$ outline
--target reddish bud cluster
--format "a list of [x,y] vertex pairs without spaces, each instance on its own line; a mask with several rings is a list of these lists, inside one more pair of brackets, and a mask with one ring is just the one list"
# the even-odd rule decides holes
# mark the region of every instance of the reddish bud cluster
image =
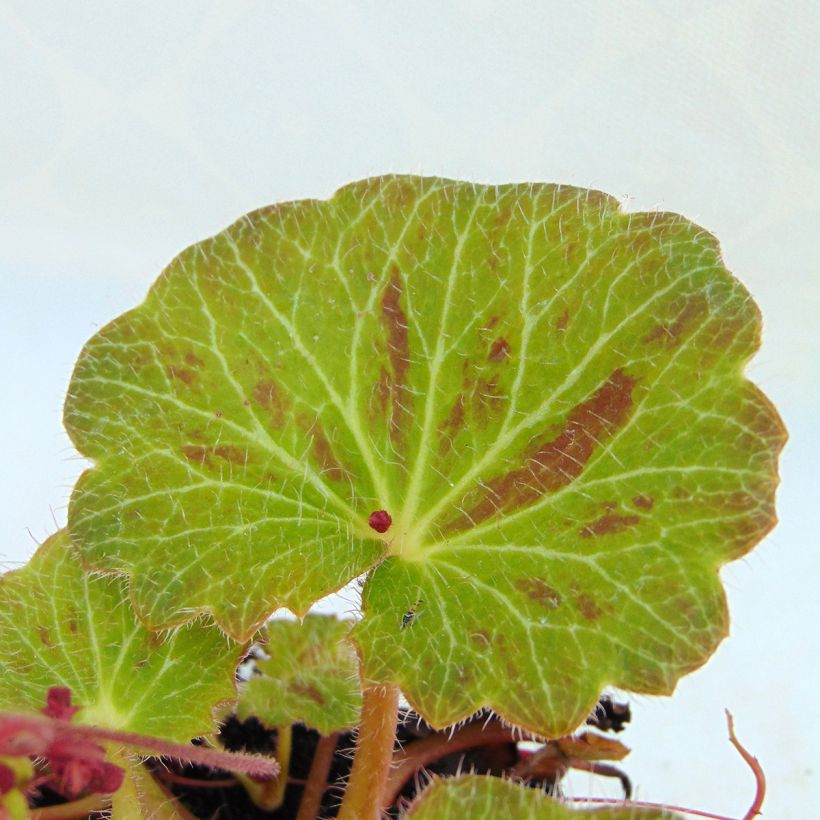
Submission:
[[[123,769],[106,761],[106,750],[68,723],[79,708],[71,705],[71,691],[63,687],[52,687],[48,693],[46,706],[42,711],[50,721],[28,715],[0,714],[0,755],[13,757],[34,756],[44,759],[49,765],[51,775],[47,782],[50,787],[67,798],[73,799],[85,792],[112,794],[121,786],[124,776]],[[0,764],[0,794],[9,791],[15,784],[16,777],[10,767]]]
[[369,526],[376,531],[380,533],[386,532],[392,524],[392,517],[384,510],[377,510],[370,514],[368,521]]

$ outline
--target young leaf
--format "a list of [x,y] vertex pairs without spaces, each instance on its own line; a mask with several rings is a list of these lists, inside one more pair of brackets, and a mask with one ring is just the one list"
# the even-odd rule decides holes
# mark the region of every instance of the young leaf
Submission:
[[205,609],[231,634],[246,639],[277,605],[303,614],[312,602],[380,561],[364,592],[365,618],[356,630],[366,682],[399,684],[411,703],[434,725],[445,725],[487,704],[518,725],[552,736],[566,735],[585,718],[605,683],[643,692],[670,692],[679,676],[703,663],[727,631],[727,615],[717,569],[747,551],[772,527],[777,455],[785,436],[772,405],[741,374],[760,341],[759,313],[746,290],[726,271],[715,238],[677,214],[622,213],[614,199],[598,192],[554,185],[482,186],[437,179],[390,177],[354,182],[326,202],[304,201],[262,209],[180,255],[164,273],[142,306],[115,321],[88,343],[77,365],[66,408],[66,424],[79,450],[98,464],[80,480],[70,507],[70,527],[91,566],[127,573],[137,612],[151,625],[175,624]]
[[495,777],[469,775],[456,778],[435,779],[405,816],[409,820],[460,820],[466,816],[474,820],[493,820],[502,816],[511,820],[607,820],[681,820],[680,815],[663,810],[628,807],[621,808],[573,809],[538,790]]
[[[50,687],[59,686],[70,689],[73,705],[81,707],[71,722],[105,727],[182,742],[215,730],[212,714],[215,705],[235,697],[234,673],[242,648],[231,644],[218,630],[196,623],[163,636],[150,631],[132,614],[124,579],[87,575],[83,570],[67,535],[62,531],[47,540],[24,568],[0,576],[0,625],[4,639],[0,643],[0,700],[5,711],[40,712]],[[50,698],[50,715],[67,719],[71,714],[54,712],[54,697]]]
[[356,654],[348,639],[351,623],[338,620],[334,616],[308,615],[302,623],[282,620],[270,622],[266,628],[266,653],[271,657],[256,661],[256,667],[261,674],[252,676],[241,691],[237,711],[238,718],[244,719],[254,715],[268,727],[282,727],[301,722],[325,735],[354,728],[358,722],[361,705],[361,695]]

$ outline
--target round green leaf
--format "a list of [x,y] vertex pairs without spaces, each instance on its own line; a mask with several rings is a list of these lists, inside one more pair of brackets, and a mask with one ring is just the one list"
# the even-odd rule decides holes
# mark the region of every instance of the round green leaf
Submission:
[[234,674],[243,648],[227,640],[218,630],[195,622],[166,634],[153,633],[137,620],[128,601],[124,579],[94,576],[85,573],[65,531],[48,538],[25,567],[0,576],[0,625],[4,639],[0,643],[0,700],[7,711],[41,711],[51,686],[69,687],[74,705],[81,707],[74,721],[181,742],[216,730],[213,714],[216,705],[235,698]]
[[573,808],[548,796],[542,791],[496,777],[468,775],[456,778],[435,779],[405,816],[409,820],[462,820],[465,816],[475,820],[492,820],[502,817],[512,820],[584,820],[588,818],[606,820],[673,820],[681,816],[664,810],[631,807],[582,809]]
[[[142,306],[114,322],[88,343],[77,365],[66,408],[66,424],[79,450],[97,463],[80,481],[70,508],[70,528],[86,560],[94,567],[127,573],[137,612],[151,625],[175,624],[205,609],[233,636],[248,637],[278,605],[302,614],[316,600],[377,563],[364,591],[364,619],[356,630],[366,683],[395,682],[433,725],[445,725],[486,704],[517,724],[551,736],[566,734],[583,720],[606,683],[643,692],[670,692],[679,676],[703,663],[727,631],[727,615],[717,569],[747,551],[772,527],[777,455],[784,439],[782,424],[766,399],[741,374],[759,343],[759,314],[748,293],[724,268],[715,238],[678,215],[660,213],[623,214],[615,200],[599,192],[554,185],[483,186],[437,179],[391,177],[354,182],[325,202],[303,201],[262,209],[180,255],[166,270]],[[384,533],[367,525],[377,509],[393,517]]]
[[286,727],[299,721],[327,736],[336,731],[352,730],[358,723],[362,700],[358,676],[358,664],[354,648],[349,641],[350,622],[341,621],[332,616],[309,615],[301,622],[279,620],[268,623],[262,639],[267,658],[255,661],[256,672],[242,688],[236,713],[242,720],[254,715],[268,727]]

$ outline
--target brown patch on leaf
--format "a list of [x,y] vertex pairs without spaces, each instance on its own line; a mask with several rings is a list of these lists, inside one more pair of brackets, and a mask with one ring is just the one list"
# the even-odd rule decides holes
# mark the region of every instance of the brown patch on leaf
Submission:
[[313,685],[299,682],[294,682],[291,686],[292,690],[299,695],[306,696],[320,706],[324,706],[327,701],[319,689]]
[[499,337],[494,340],[491,346],[488,356],[488,361],[499,362],[497,361],[502,361],[510,357],[510,344],[504,337]]
[[387,413],[388,404],[390,399],[390,373],[383,365],[380,370],[379,379],[375,386],[374,391],[377,401],[379,413],[383,416]]
[[49,648],[54,648],[55,644],[51,638],[48,629],[42,625],[38,625],[38,633],[41,643]]
[[206,447],[198,445],[183,445],[182,450],[183,454],[187,460],[198,463],[201,465],[210,461],[210,450]]
[[561,595],[541,578],[534,577],[516,579],[514,586],[532,600],[540,605],[545,606],[551,609],[556,608],[561,603]]
[[312,428],[313,442],[312,450],[323,474],[327,475],[331,480],[341,480],[345,479],[347,472],[340,464],[335,455],[332,446],[325,433],[321,425],[317,421]]
[[595,449],[625,423],[633,404],[632,393],[637,381],[619,368],[609,378],[591,397],[571,411],[563,428],[556,437],[542,444],[528,456],[525,465],[486,482],[487,494],[472,507],[445,528],[445,532],[462,529],[485,520],[500,512],[521,508],[533,503],[545,494],[552,493],[569,484],[578,477]]
[[173,379],[180,381],[189,386],[194,382],[197,376],[194,372],[188,369],[177,367],[173,365],[169,365],[167,368],[168,375]]
[[407,411],[404,405],[408,369],[410,363],[408,321],[401,305],[402,285],[399,269],[393,265],[390,280],[387,284],[382,295],[381,306],[381,315],[386,334],[387,350],[392,376],[388,384],[391,407],[390,412],[390,436],[399,453],[404,449],[400,446],[405,416]]
[[704,296],[694,296],[685,301],[679,310],[677,315],[673,321],[665,324],[658,324],[647,333],[642,340],[644,344],[658,342],[668,347],[674,347],[679,344],[683,336],[699,318],[708,313],[708,302]]
[[246,464],[248,460],[248,456],[247,451],[232,445],[220,445],[212,449],[213,453],[220,458],[235,464]]
[[654,499],[648,496],[644,495],[638,495],[633,497],[632,501],[635,506],[645,510],[651,510],[655,504]]
[[502,411],[506,396],[498,390],[498,376],[493,376],[488,379],[479,379],[475,382],[471,393],[473,410],[476,423],[483,427],[495,416]]
[[205,364],[204,360],[199,357],[191,351],[186,352],[184,357],[185,361],[188,365],[192,367],[201,368]]
[[491,643],[489,634],[484,630],[479,629],[471,632],[470,637],[471,641],[483,648],[489,647]]
[[183,445],[182,450],[183,454],[187,460],[197,463],[201,465],[212,466],[212,456],[216,456],[231,463],[245,465],[249,459],[246,450],[237,447],[233,445],[220,445],[212,448],[199,445]]
[[580,529],[579,533],[582,538],[588,538],[619,533],[632,526],[637,525],[640,521],[640,516],[636,515],[619,515],[614,513],[605,515],[588,525]]
[[586,621],[595,621],[599,619],[604,611],[600,605],[588,594],[576,589],[573,593],[574,600],[579,612]]
[[269,379],[263,379],[255,384],[253,390],[253,399],[268,412],[273,427],[280,428],[284,426],[287,407],[287,403],[281,394],[279,387],[274,382]]
[[557,330],[562,332],[566,330],[568,324],[569,318],[569,311],[566,307],[558,318],[555,323],[555,327]]
[[444,456],[453,449],[453,441],[458,433],[463,428],[465,412],[464,403],[464,393],[459,393],[447,417],[438,427],[439,441],[439,451],[441,456]]

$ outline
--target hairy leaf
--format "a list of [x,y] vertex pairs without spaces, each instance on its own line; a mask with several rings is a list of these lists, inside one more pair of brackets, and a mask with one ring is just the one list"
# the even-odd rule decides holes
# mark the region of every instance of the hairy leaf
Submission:
[[128,602],[124,579],[85,575],[67,535],[62,531],[46,541],[26,566],[0,577],[0,623],[3,639],[0,645],[0,701],[6,710],[40,712],[50,687],[61,686],[70,689],[73,703],[81,708],[72,721],[145,734],[179,742],[216,730],[212,713],[217,704],[235,697],[234,673],[242,648],[228,641],[217,629],[196,622],[165,635],[151,632],[136,618]]
[[760,317],[747,291],[725,270],[715,238],[677,214],[622,212],[614,199],[598,192],[554,185],[487,186],[402,176],[354,182],[328,200],[287,203],[257,211],[176,258],[141,305],[92,338],[77,364],[66,408],[66,424],[79,450],[97,463],[79,482],[70,509],[71,532],[91,566],[127,573],[138,614],[152,625],[176,624],[205,609],[232,635],[246,639],[278,605],[302,614],[317,599],[377,564],[364,590],[364,619],[356,630],[366,682],[397,682],[413,705],[434,725],[446,725],[485,704],[534,732],[565,735],[584,719],[605,683],[643,692],[670,692],[680,675],[701,665],[727,631],[727,614],[717,569],[748,551],[772,526],[777,454],[784,439],[782,424],[766,399],[741,373],[759,343]]
[[269,658],[255,661],[260,674],[252,676],[241,692],[236,714],[242,719],[255,716],[268,727],[282,727],[301,722],[325,735],[354,728],[358,723],[362,700],[358,676],[358,664],[354,648],[348,641],[350,622],[341,621],[332,616],[309,615],[301,622],[279,620],[269,623],[265,630],[264,649]]
[[435,779],[405,816],[409,820],[460,820],[466,816],[474,820],[493,820],[502,816],[511,820],[583,820],[587,818],[611,820],[673,820],[681,816],[664,810],[646,809],[631,807],[616,808],[574,809],[548,796],[541,791],[495,777],[469,775],[456,778]]

